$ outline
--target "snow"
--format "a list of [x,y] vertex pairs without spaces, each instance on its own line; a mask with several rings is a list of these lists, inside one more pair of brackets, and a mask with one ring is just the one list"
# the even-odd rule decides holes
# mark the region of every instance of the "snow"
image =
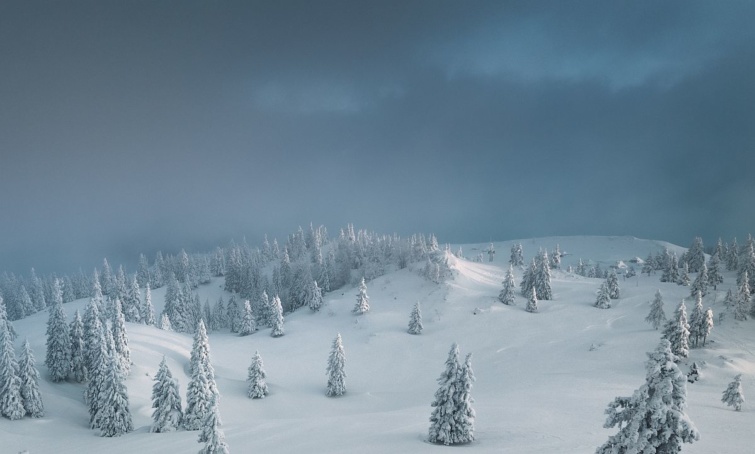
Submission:
[[[358,288],[348,287],[326,294],[324,307],[317,313],[304,308],[285,317],[285,336],[272,338],[268,327],[244,338],[225,331],[209,333],[210,353],[220,394],[219,411],[230,452],[329,452],[340,453],[437,452],[445,448],[426,442],[433,397],[451,344],[473,354],[476,380],[471,392],[474,399],[476,441],[462,448],[477,452],[548,453],[590,453],[616,431],[603,428],[604,411],[615,396],[627,396],[644,383],[646,354],[656,348],[661,334],[644,321],[657,288],[663,293],[665,314],[672,314],[681,299],[689,297],[689,288],[659,281],[660,274],[619,279],[622,296],[604,311],[593,307],[601,279],[587,278],[556,270],[552,272],[553,301],[539,301],[539,313],[525,312],[526,300],[517,293],[515,306],[504,306],[497,299],[508,264],[510,245],[521,241],[527,264],[540,248],[563,250],[562,271],[582,260],[607,266],[662,251],[665,246],[680,254],[684,249],[667,243],[626,237],[555,237],[493,243],[497,252],[493,262],[478,263],[452,258],[453,279],[442,285],[431,283],[409,268],[367,282],[371,311],[359,316],[352,314]],[[82,398],[84,384],[52,383],[43,364],[47,311],[13,323],[19,336],[15,343],[18,355],[24,338],[29,337],[41,375],[40,389],[47,414],[42,419],[0,420],[1,452],[60,453],[98,452],[125,453],[198,452],[197,432],[150,433],[152,383],[163,355],[179,385],[184,406],[192,336],[126,322],[133,365],[126,382],[135,431],[111,440],[88,428],[88,413]],[[712,306],[716,322],[705,349],[693,349],[679,367],[685,374],[694,360],[700,366],[702,379],[688,386],[688,415],[702,434],[700,441],[683,447],[686,453],[748,453],[755,439],[751,429],[755,414],[747,402],[739,413],[720,403],[723,390],[741,372],[745,399],[755,388],[755,321],[736,322],[730,314],[719,324],[725,292],[736,284],[734,272],[724,272],[725,282],[704,298],[705,307]],[[332,340],[340,332],[347,360],[348,392],[339,398],[326,398],[326,368]],[[247,370],[256,349],[264,359],[269,394],[264,400],[247,398]],[[422,308],[424,330],[420,336],[405,332],[412,307],[418,300]],[[222,289],[222,279],[198,289],[202,301],[230,297]],[[163,310],[165,287],[151,290],[156,313]],[[69,321],[77,308],[83,312],[87,301],[81,300],[63,305]],[[490,244],[460,245],[472,258]],[[514,268],[517,285],[522,270]]]

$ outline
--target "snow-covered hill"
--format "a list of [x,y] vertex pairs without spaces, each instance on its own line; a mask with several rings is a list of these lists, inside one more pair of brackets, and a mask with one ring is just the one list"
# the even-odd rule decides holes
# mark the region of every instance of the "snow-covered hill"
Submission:
[[[539,314],[524,312],[525,299],[517,295],[517,306],[505,306],[496,301],[513,242],[493,243],[497,253],[492,262],[479,263],[451,258],[455,278],[444,285],[433,284],[407,268],[368,282],[371,310],[367,315],[353,316],[356,288],[345,288],[326,295],[326,308],[315,314],[304,308],[286,317],[284,337],[270,338],[267,328],[245,338],[222,332],[210,334],[211,355],[221,395],[220,409],[225,435],[232,452],[298,453],[303,452],[437,452],[445,448],[425,442],[435,385],[452,342],[458,342],[464,355],[471,351],[477,380],[473,389],[477,441],[463,448],[481,452],[542,453],[590,453],[615,431],[602,428],[606,406],[616,395],[628,396],[644,382],[646,354],[657,345],[660,334],[644,322],[655,290],[661,288],[668,315],[690,288],[659,282],[659,275],[643,275],[620,281],[622,297],[610,310],[594,309],[595,294],[602,280],[553,271],[554,301],[541,301]],[[150,434],[152,379],[164,354],[185,398],[191,336],[133,324],[127,325],[134,366],[126,382],[136,431],[119,438],[101,438],[88,427],[88,414],[82,400],[83,385],[48,382],[44,358],[46,311],[13,323],[22,340],[28,336],[39,363],[46,416],[40,420],[0,421],[1,452],[58,453],[105,452],[113,454],[126,453],[197,452],[197,432]],[[755,321],[735,322],[730,316],[714,328],[706,349],[695,349],[681,367],[685,373],[693,360],[702,365],[702,380],[688,386],[689,414],[701,433],[700,441],[683,449],[690,453],[743,453],[752,451],[755,414],[746,403],[742,412],[735,412],[720,403],[721,393],[734,375],[742,372],[745,395],[755,387]],[[521,240],[527,261],[542,247],[552,250],[557,244],[565,255],[563,269],[581,259],[608,265],[657,253],[664,247],[683,249],[661,242],[623,237],[563,237]],[[347,394],[339,398],[325,397],[325,369],[331,342],[341,332],[346,351]],[[271,394],[263,400],[247,399],[245,377],[255,349],[262,353]],[[718,317],[726,290],[734,285],[734,273],[725,273],[725,283],[704,299]],[[406,333],[411,307],[420,301],[425,329],[418,337]],[[221,280],[199,288],[200,299],[214,301],[223,293]],[[488,243],[461,246],[465,255],[472,256],[488,248]],[[64,305],[69,319],[87,303],[81,300]],[[151,293],[158,313],[163,307],[164,287]],[[518,284],[522,270],[515,270]]]

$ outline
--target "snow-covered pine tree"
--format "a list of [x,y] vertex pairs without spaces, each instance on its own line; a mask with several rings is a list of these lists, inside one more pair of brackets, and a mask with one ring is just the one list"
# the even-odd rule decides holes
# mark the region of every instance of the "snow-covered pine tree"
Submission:
[[145,295],[141,310],[142,318],[142,323],[149,326],[155,326],[156,324],[155,312],[154,307],[152,303],[151,292],[151,288],[148,282],[145,286]]
[[136,276],[138,284],[141,288],[149,286],[150,277],[148,260],[142,252],[139,257]]
[[610,293],[608,285],[605,280],[601,285],[598,291],[596,301],[594,305],[595,307],[603,309],[607,309],[611,307],[610,297]]
[[723,394],[721,401],[728,406],[733,406],[736,411],[740,411],[745,401],[742,388],[741,381],[742,375],[738,374],[731,383],[730,382]]
[[665,248],[663,257],[664,259],[664,266],[660,280],[662,282],[670,282],[675,283],[679,282],[679,269],[678,262],[676,254],[671,252]]
[[689,276],[688,263],[685,261],[678,274],[678,280],[675,282],[679,285],[684,286],[690,286],[691,280]]
[[733,293],[731,288],[729,288],[725,296],[724,301],[724,306],[727,311],[733,311],[736,305],[736,298]]
[[410,319],[408,327],[408,331],[410,334],[417,335],[421,334],[423,328],[421,312],[420,307],[420,303],[416,302],[414,306],[410,315]]
[[702,297],[700,293],[695,294],[696,302],[695,306],[689,318],[690,336],[692,347],[697,347],[702,335],[702,331],[704,328],[705,313],[702,302]]
[[283,311],[281,301],[277,294],[271,301],[271,311],[272,315],[271,320],[272,321],[271,334],[269,334],[273,337],[279,337],[285,335],[284,328],[284,322]]
[[170,319],[167,314],[163,313],[161,316],[160,322],[158,327],[162,330],[169,331],[173,331],[172,325],[170,321]]
[[703,297],[707,295],[709,280],[707,265],[703,263],[698,274],[692,284],[691,289],[691,295],[694,296],[697,292]]
[[33,418],[39,418],[44,416],[44,407],[39,389],[39,384],[40,376],[35,364],[35,359],[28,340],[25,340],[23,346],[21,357],[18,365],[19,371],[18,375],[20,383],[20,394],[26,414]]
[[742,321],[747,319],[748,310],[751,314],[755,313],[755,309],[750,307],[751,292],[748,282],[748,274],[746,270],[739,284],[735,302],[734,313],[734,319]]
[[248,378],[247,376],[248,387],[247,394],[249,398],[263,398],[268,394],[268,390],[266,382],[266,371],[265,373],[263,362],[258,351],[255,351],[252,361],[248,369]]
[[152,391],[153,424],[150,429],[150,432],[159,433],[174,431],[179,429],[182,417],[181,402],[177,380],[173,378],[167,364],[164,356],[154,380]]
[[536,265],[534,257],[529,266],[524,270],[520,287],[522,296],[529,298],[531,294],[531,291],[534,287],[534,283],[536,271]]
[[116,299],[113,306],[112,335],[113,333],[114,349],[118,365],[118,369],[120,374],[125,378],[130,373],[131,363],[130,349],[128,345],[128,338],[126,330],[124,313],[122,313],[120,301]]
[[108,365],[104,379],[101,384],[100,391],[98,397],[98,410],[96,418],[98,428],[100,429],[100,435],[104,437],[109,437],[120,436],[133,430],[133,425],[129,405],[128,394],[125,384],[123,383],[124,377],[120,370],[120,362],[117,354],[115,352],[108,357]]
[[232,333],[239,333],[240,321],[241,321],[240,310],[237,300],[233,294],[230,298],[226,307],[226,319],[231,332]]
[[71,354],[70,359],[70,371],[69,375],[72,380],[78,383],[83,383],[87,381],[87,370],[85,356],[84,325],[78,310],[75,313],[74,318],[69,327],[70,350]]
[[199,454],[229,454],[229,449],[223,432],[220,428],[221,422],[218,406],[217,397],[213,397],[210,403],[210,407],[205,418],[202,423],[202,431],[198,438],[199,443],[204,442],[205,446],[199,451]]
[[18,375],[19,366],[16,360],[12,339],[6,325],[0,325],[0,415],[12,420],[22,419],[26,412],[23,403],[23,399],[21,393],[21,381]]
[[654,300],[651,304],[651,308],[650,312],[646,318],[645,321],[651,324],[656,331],[660,328],[666,320],[666,316],[663,307],[663,302],[662,295],[660,289],[656,291]]
[[528,296],[527,304],[525,310],[528,312],[534,313],[538,312],[538,299],[536,289],[532,287]]
[[618,433],[609,437],[608,441],[596,450],[596,454],[645,453],[678,453],[681,449],[682,443],[691,443],[699,439],[699,432],[686,414],[686,378],[674,362],[678,360],[672,352],[668,340],[662,339],[655,351],[648,354],[646,381],[631,397],[618,397],[610,404],[605,412],[607,416],[604,428],[620,427]]
[[697,362],[693,362],[687,375],[687,381],[690,383],[694,383],[698,381],[700,379],[701,375]]
[[510,258],[509,262],[511,266],[519,267],[524,265],[523,251],[521,243],[516,243],[512,245],[511,250]]
[[341,396],[346,392],[345,377],[346,379],[345,366],[345,354],[340,332],[333,342],[327,365],[326,374],[328,378],[327,382],[326,395],[330,397]]
[[503,288],[499,294],[498,298],[503,304],[508,305],[515,305],[515,298],[514,294],[515,290],[515,283],[513,273],[513,267],[514,266],[510,265],[505,277],[503,281]]
[[606,279],[606,283],[608,292],[609,299],[620,299],[620,294],[619,281],[616,273],[612,268],[608,274]]
[[647,274],[649,277],[655,271],[654,264],[655,259],[653,258],[652,251],[645,260],[641,269],[641,273],[643,274]]
[[126,321],[136,323],[142,323],[144,316],[142,312],[142,303],[140,290],[136,275],[133,275],[126,290],[126,295],[122,302],[122,310]]
[[352,311],[354,314],[361,315],[366,313],[370,310],[369,299],[367,294],[367,290],[366,283],[363,277],[359,286],[359,293],[355,296],[357,296],[357,301],[355,306]]
[[731,245],[729,247],[729,252],[725,258],[726,262],[726,266],[727,270],[731,271],[738,270],[739,254],[739,249],[736,238],[734,238]]
[[323,304],[323,298],[322,291],[318,285],[317,281],[312,280],[308,287],[306,292],[307,298],[306,304],[309,306],[310,310],[315,312],[319,311]]
[[210,357],[209,342],[204,323],[200,320],[195,334],[193,346],[190,358],[190,365],[191,377],[187,391],[186,406],[183,421],[184,427],[188,430],[198,430],[208,411],[211,399],[219,396],[214,374],[214,370],[211,364]]
[[536,266],[536,270],[534,278],[534,286],[537,292],[538,298],[541,300],[549,300],[553,299],[551,287],[550,262],[546,250],[541,250],[538,255]]
[[700,237],[696,237],[693,242],[692,246],[688,249],[687,254],[687,259],[686,261],[689,265],[689,271],[694,273],[695,272],[699,272],[705,262],[704,248],[702,239]]
[[708,285],[713,287],[714,290],[716,290],[718,285],[723,283],[723,277],[721,273],[721,269],[720,260],[719,254],[714,254],[709,261],[707,266],[708,274]]
[[561,263],[561,253],[559,245],[557,243],[555,250],[551,252],[550,259],[550,268],[553,269],[560,269]]
[[705,312],[701,322],[700,334],[702,338],[703,346],[704,347],[707,339],[714,325],[713,312],[711,308],[708,308]]
[[673,319],[666,323],[662,338],[668,340],[671,346],[671,350],[674,355],[681,358],[687,358],[689,351],[689,333],[690,326],[687,319],[686,310],[684,299],[683,298],[675,312]]
[[213,309],[212,314],[213,315],[212,326],[213,331],[217,331],[223,329],[228,328],[226,308],[223,299],[221,295],[217,301]]
[[239,328],[239,336],[247,336],[253,334],[256,330],[256,323],[254,318],[249,300],[245,300],[244,304],[243,315],[240,327]]
[[475,414],[471,405],[472,401],[470,393],[474,376],[471,365],[471,355],[467,355],[464,365],[460,364],[460,355],[458,345],[453,343],[446,362],[446,368],[437,381],[440,386],[436,392],[434,401],[430,404],[434,407],[431,415],[428,441],[447,445],[467,443],[474,440],[474,422]]
[[46,359],[45,364],[47,365],[50,377],[53,382],[60,382],[67,378],[71,368],[70,359],[71,354],[70,350],[71,346],[68,330],[68,325],[62,304],[62,294],[60,291],[59,282],[57,279],[53,282],[55,287],[54,294],[54,301],[52,306],[49,310],[50,314],[47,325]]
[[10,336],[12,340],[16,340],[17,334],[12,324],[8,319],[7,311],[5,303],[3,299],[2,295],[0,295],[0,325],[4,326]]

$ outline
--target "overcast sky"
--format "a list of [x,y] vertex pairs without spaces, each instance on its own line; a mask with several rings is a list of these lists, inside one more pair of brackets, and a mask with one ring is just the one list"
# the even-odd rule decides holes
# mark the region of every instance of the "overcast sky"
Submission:
[[441,242],[479,242],[550,235],[632,235],[689,245],[696,234],[708,242],[755,233],[755,2],[743,1],[568,1],[237,1],[7,1],[0,3],[0,270],[88,271],[106,257],[112,262],[135,261],[140,252],[202,250],[245,236],[255,244],[265,232],[280,239],[301,225],[324,224],[334,233],[347,222],[384,233],[435,232]]

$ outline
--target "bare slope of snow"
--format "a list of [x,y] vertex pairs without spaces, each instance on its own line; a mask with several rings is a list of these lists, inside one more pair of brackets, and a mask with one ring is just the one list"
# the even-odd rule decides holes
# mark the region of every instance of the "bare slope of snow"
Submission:
[[[628,396],[644,382],[645,353],[656,347],[660,334],[643,322],[656,289],[662,290],[668,315],[690,288],[658,283],[658,275],[621,280],[622,298],[608,311],[592,307],[600,281],[554,270],[552,284],[555,300],[540,302],[540,314],[525,313],[523,297],[517,297],[517,306],[503,306],[496,299],[507,264],[511,242],[494,243],[498,252],[493,263],[477,263],[451,258],[455,278],[444,286],[430,283],[411,270],[400,270],[367,283],[371,311],[360,317],[350,313],[356,301],[356,288],[346,288],[326,295],[327,306],[317,314],[305,309],[286,316],[286,336],[271,339],[268,328],[245,338],[223,332],[210,334],[211,353],[222,398],[219,406],[231,452],[435,452],[445,448],[425,443],[435,385],[452,342],[459,342],[463,354],[471,351],[477,380],[472,392],[475,399],[477,441],[465,448],[479,452],[564,453],[590,453],[614,431],[602,428],[605,406],[617,395]],[[191,336],[128,323],[128,330],[134,366],[127,382],[136,431],[116,439],[103,439],[87,428],[88,416],[81,397],[83,385],[41,383],[48,415],[39,420],[0,421],[3,452],[58,453],[99,452],[119,453],[196,452],[198,432],[149,434],[152,378],[164,354],[185,395]],[[693,453],[747,453],[755,439],[750,428],[755,420],[748,404],[740,414],[720,404],[720,394],[735,374],[744,373],[744,391],[755,388],[755,321],[735,322],[730,318],[714,329],[708,348],[694,351],[681,367],[686,372],[693,359],[702,365],[702,380],[689,386],[689,414],[703,438],[683,451]],[[606,264],[658,252],[668,244],[625,237],[562,237],[521,241],[528,261],[540,246],[551,250],[557,243],[574,264],[580,257]],[[325,397],[325,368],[331,342],[340,331],[346,351],[347,395],[336,399]],[[271,394],[261,401],[246,398],[246,372],[255,349],[262,353]],[[21,337],[30,337],[43,377],[48,373],[43,365],[46,313],[14,323]],[[420,300],[425,328],[421,336],[406,334],[411,306]],[[723,294],[734,283],[733,273],[725,273],[726,283],[704,300],[718,314],[722,309]],[[220,279],[198,289],[202,298],[213,302],[223,293]],[[152,292],[157,311],[162,309],[164,288]],[[78,301],[64,306],[69,317],[86,302]],[[462,246],[466,255],[474,255],[473,248],[487,248],[488,244]]]

